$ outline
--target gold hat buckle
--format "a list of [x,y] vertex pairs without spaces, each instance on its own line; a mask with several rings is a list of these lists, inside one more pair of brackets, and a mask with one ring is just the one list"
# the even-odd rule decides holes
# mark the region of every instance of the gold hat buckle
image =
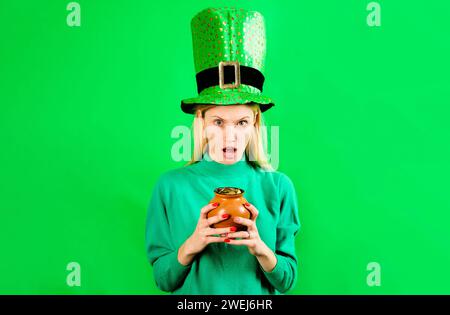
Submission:
[[[220,62],[219,63],[219,85],[221,89],[232,88],[234,89],[239,87],[241,83],[240,78],[240,66],[238,61],[222,61]],[[228,65],[232,65],[234,66],[235,74],[235,78],[234,83],[232,83],[224,84],[224,66],[230,66]]]

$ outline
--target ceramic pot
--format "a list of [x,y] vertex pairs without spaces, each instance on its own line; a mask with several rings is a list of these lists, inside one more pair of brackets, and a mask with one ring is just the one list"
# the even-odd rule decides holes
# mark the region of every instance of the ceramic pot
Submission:
[[213,216],[226,214],[230,215],[230,217],[215,224],[211,225],[212,228],[222,228],[235,226],[237,229],[237,231],[243,231],[247,230],[247,226],[239,224],[234,221],[234,217],[240,217],[244,218],[251,219],[251,212],[243,205],[248,202],[243,196],[244,190],[239,188],[233,187],[219,187],[214,190],[215,195],[213,199],[210,200],[210,204],[211,203],[217,202],[219,205],[208,213],[207,216],[208,218]]

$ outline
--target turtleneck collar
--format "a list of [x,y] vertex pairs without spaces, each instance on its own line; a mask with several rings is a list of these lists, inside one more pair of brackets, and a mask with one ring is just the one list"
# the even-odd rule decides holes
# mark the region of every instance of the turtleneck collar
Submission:
[[196,165],[200,168],[202,172],[207,174],[211,176],[237,176],[235,175],[241,176],[246,173],[247,173],[253,169],[252,165],[249,162],[244,151],[243,157],[238,161],[232,164],[223,164],[216,161],[211,158],[207,149],[202,158]]

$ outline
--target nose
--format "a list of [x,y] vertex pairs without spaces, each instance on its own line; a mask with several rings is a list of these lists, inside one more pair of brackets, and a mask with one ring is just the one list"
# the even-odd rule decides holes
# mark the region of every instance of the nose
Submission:
[[226,126],[224,134],[224,143],[226,144],[230,144],[234,143],[237,139],[237,135],[236,128],[233,126]]

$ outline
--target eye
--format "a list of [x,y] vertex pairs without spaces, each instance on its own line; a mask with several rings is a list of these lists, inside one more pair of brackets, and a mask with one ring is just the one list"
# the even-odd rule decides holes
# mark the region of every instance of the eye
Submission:
[[245,126],[249,123],[248,122],[247,120],[242,120],[238,122],[238,125],[241,126]]
[[214,125],[218,126],[222,126],[223,123],[222,120],[218,119],[215,119],[213,122]]

